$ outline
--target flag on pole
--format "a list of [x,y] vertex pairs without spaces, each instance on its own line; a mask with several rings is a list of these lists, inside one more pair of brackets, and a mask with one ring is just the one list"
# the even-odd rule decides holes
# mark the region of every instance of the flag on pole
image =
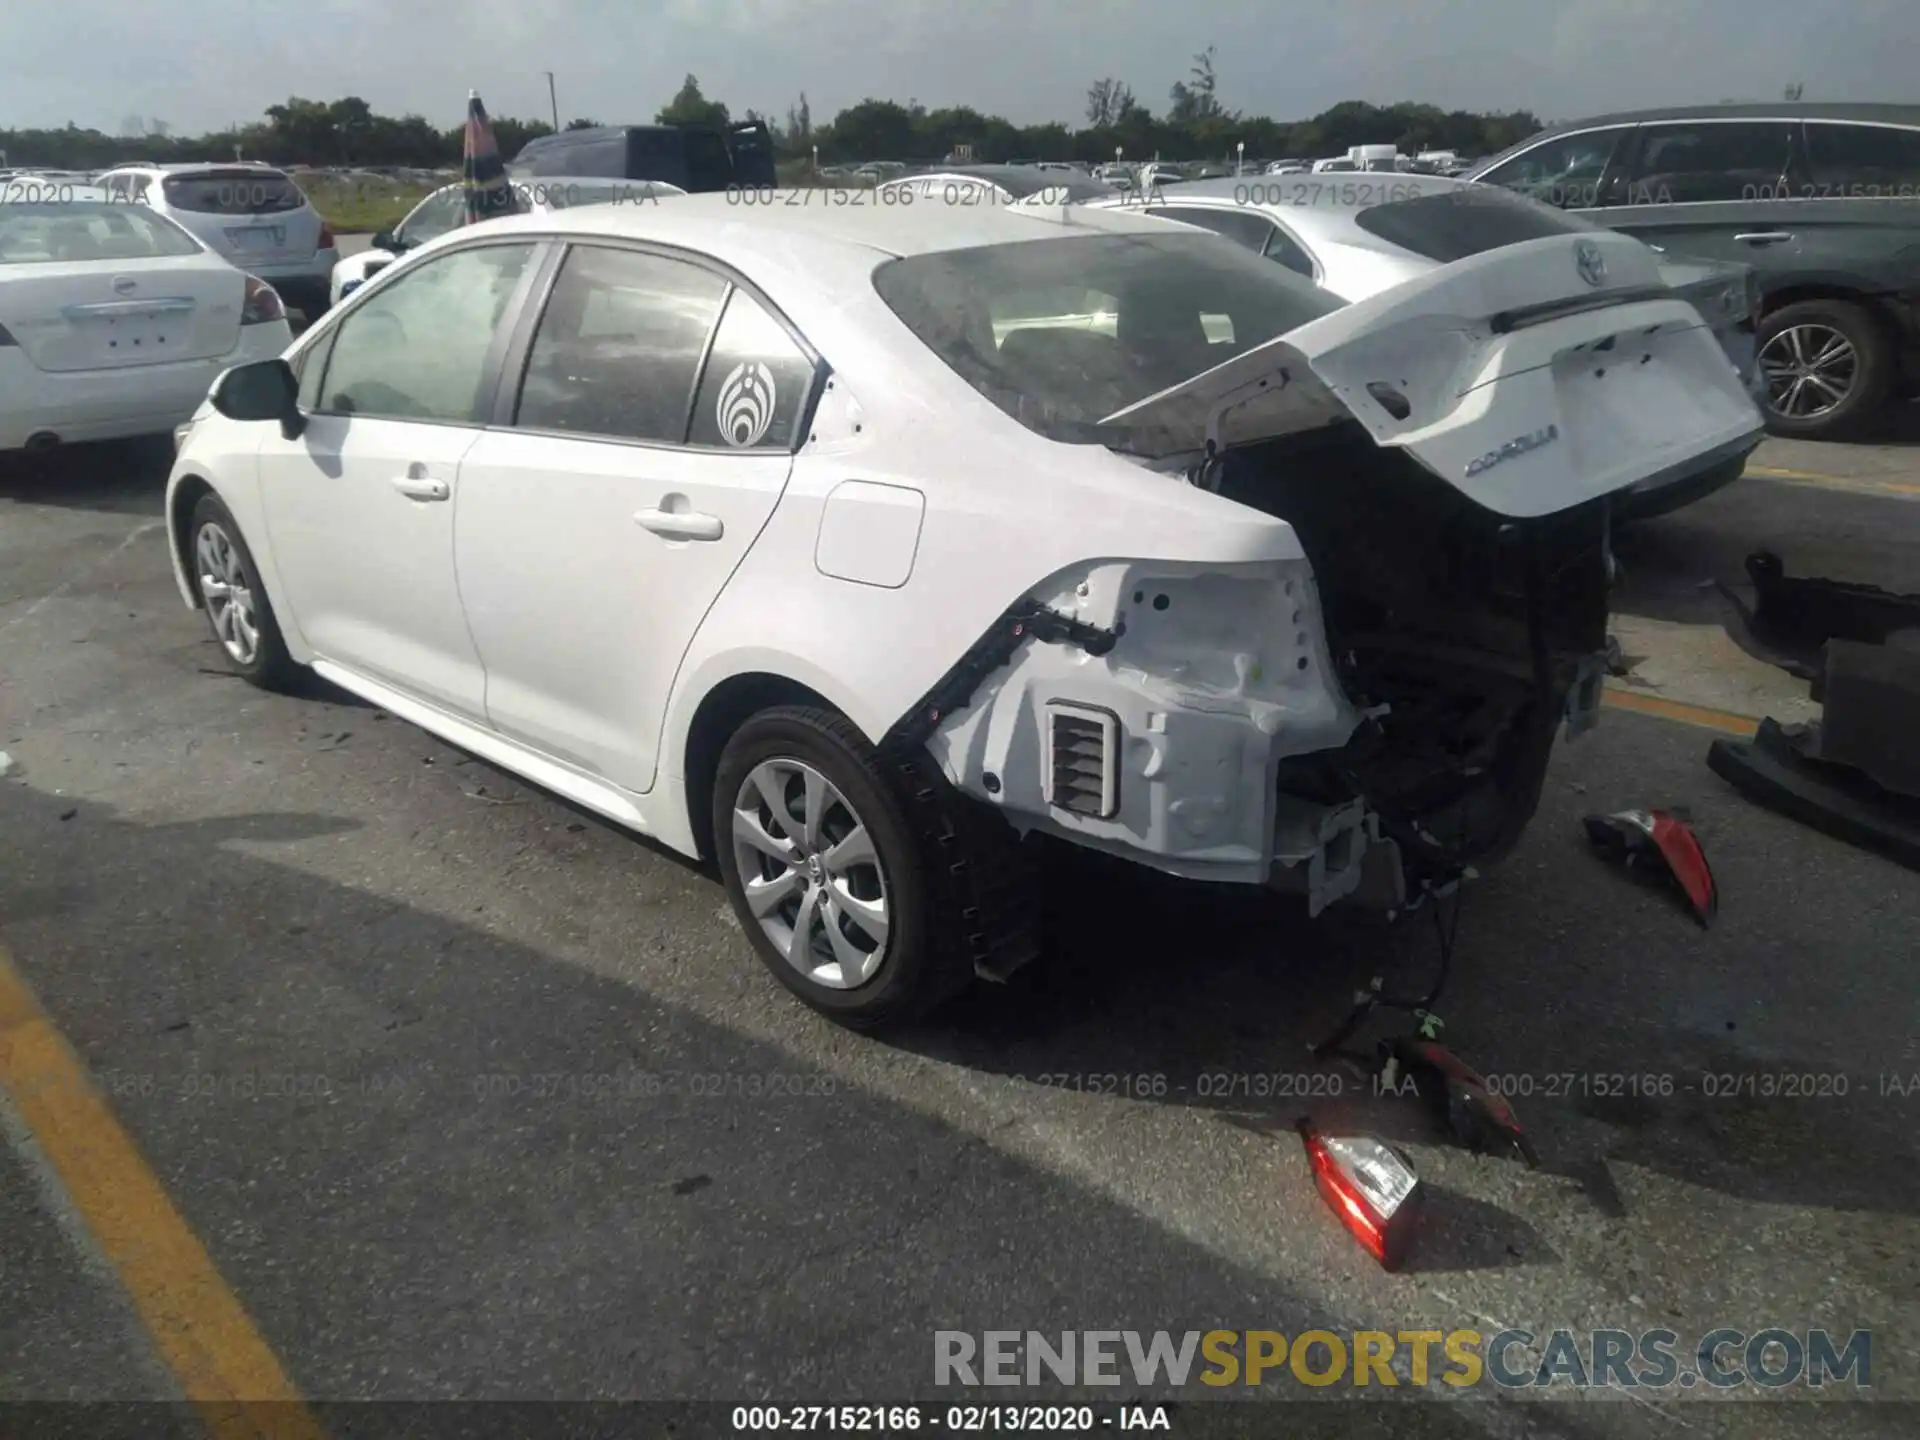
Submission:
[[488,115],[476,91],[470,89],[463,149],[463,183],[465,203],[464,223],[472,224],[512,212],[510,187]]

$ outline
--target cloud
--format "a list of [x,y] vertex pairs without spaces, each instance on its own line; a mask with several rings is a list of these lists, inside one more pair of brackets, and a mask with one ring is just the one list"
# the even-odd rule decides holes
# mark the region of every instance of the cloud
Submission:
[[1911,0],[1687,0],[1341,0],[1183,0],[1106,0],[1099,6],[1050,6],[1019,0],[659,0],[644,9],[625,0],[308,0],[296,9],[267,11],[253,0],[176,0],[162,8],[127,7],[115,0],[0,6],[0,127],[76,123],[113,129],[128,112],[163,117],[180,133],[252,118],[290,94],[329,99],[354,92],[384,112],[418,111],[445,125],[457,122],[468,86],[477,87],[496,114],[532,117],[547,113],[546,69],[554,69],[563,116],[648,121],[691,71],[714,98],[780,115],[804,89],[819,120],[866,96],[972,106],[1022,122],[1078,119],[1089,82],[1116,75],[1157,110],[1198,49],[1216,44],[1222,98],[1232,109],[1302,119],[1342,99],[1423,100],[1450,108],[1534,111],[1547,118],[1728,97],[1776,98],[1784,84],[1804,80],[1809,98],[1902,98],[1910,89],[1911,56],[1920,50],[1920,5]]

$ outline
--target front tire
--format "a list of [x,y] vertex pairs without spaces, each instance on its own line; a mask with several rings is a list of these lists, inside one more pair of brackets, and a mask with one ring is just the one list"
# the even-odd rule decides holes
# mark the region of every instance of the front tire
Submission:
[[197,595],[215,639],[234,672],[256,686],[275,692],[295,689],[303,671],[289,656],[256,564],[229,510],[215,494],[207,493],[196,503],[190,521],[188,556]]
[[1768,428],[1777,435],[1813,439],[1840,436],[1872,416],[1890,396],[1895,373],[1895,349],[1887,327],[1870,311],[1857,303],[1825,298],[1791,303],[1766,315],[1759,325],[1756,362],[1766,383]]
[[962,811],[968,803],[890,765],[849,721],[834,712],[803,706],[780,706],[761,712],[736,731],[719,758],[712,799],[714,845],[730,899],[755,951],[776,978],[808,1005],[851,1029],[872,1030],[913,1020],[964,988],[973,978],[980,909],[971,902],[970,877],[985,861],[1004,858],[1013,836],[994,816],[979,817],[1006,832],[999,836]]

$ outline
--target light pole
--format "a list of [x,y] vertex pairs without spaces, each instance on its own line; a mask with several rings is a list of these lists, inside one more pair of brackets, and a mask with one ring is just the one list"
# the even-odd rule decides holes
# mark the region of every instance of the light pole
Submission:
[[553,128],[557,134],[560,129],[557,104],[557,94],[555,88],[554,71],[544,71],[549,86],[550,100]]
[[1237,178],[1242,174],[1244,162],[1245,141],[1236,143],[1236,161],[1235,174]]

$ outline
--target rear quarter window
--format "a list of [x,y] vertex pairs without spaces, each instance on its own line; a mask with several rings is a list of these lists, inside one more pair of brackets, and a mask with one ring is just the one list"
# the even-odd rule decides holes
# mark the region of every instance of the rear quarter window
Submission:
[[1809,122],[1805,129],[1810,188],[1806,192],[1815,197],[1830,195],[1869,198],[1913,198],[1920,193],[1920,129],[1833,122]]
[[1473,186],[1365,208],[1355,218],[1355,223],[1369,235],[1443,265],[1508,245],[1571,233],[1588,233],[1598,228],[1584,219],[1493,186]]
[[295,211],[305,206],[305,197],[289,177],[269,172],[236,170],[207,172],[181,176],[166,176],[161,189],[168,207],[184,212],[225,215],[249,215]]

